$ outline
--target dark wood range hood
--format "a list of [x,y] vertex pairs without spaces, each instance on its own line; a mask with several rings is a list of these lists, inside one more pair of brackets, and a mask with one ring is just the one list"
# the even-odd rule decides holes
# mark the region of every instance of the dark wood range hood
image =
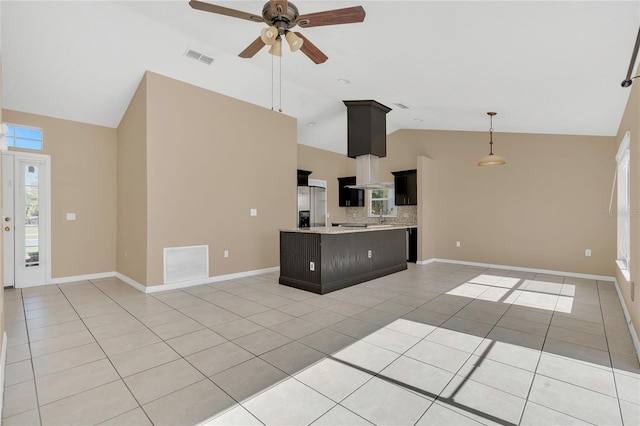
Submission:
[[356,184],[350,187],[358,189],[373,189],[388,188],[389,186],[380,182],[378,178],[378,159],[386,156],[386,114],[392,109],[374,100],[358,100],[356,101],[343,101],[347,108],[348,120],[348,156],[356,159]]

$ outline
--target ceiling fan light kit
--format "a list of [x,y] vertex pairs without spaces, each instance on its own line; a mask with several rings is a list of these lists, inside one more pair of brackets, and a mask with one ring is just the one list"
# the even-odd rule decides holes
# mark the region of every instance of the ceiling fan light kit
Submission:
[[490,140],[489,144],[490,148],[490,152],[489,155],[485,156],[478,162],[477,166],[482,167],[493,166],[497,166],[506,164],[506,160],[502,157],[494,154],[492,149],[493,143],[492,137],[493,133],[493,127],[492,122],[493,116],[498,114],[495,112],[486,112],[490,117],[490,130],[489,128]]
[[278,37],[276,41],[272,44],[268,52],[269,53],[274,56],[281,57],[282,55],[282,43],[280,37]]
[[296,35],[296,34],[290,31],[286,31],[285,37],[289,45],[291,51],[294,52],[299,51],[302,46],[304,42],[304,40]]
[[263,7],[262,16],[236,10],[196,0],[190,0],[189,5],[194,9],[252,21],[266,23],[269,27],[261,31],[260,36],[238,55],[243,58],[251,58],[266,45],[272,46],[268,52],[275,56],[282,56],[282,47],[273,47],[281,43],[281,38],[285,37],[293,53],[300,50],[316,64],[320,64],[326,61],[328,57],[300,33],[289,31],[296,26],[305,27],[325,26],[363,22],[366,14],[361,6],[317,12],[300,16],[296,6],[286,0],[269,0]]
[[274,26],[269,26],[271,27],[264,28],[261,30],[260,37],[264,44],[267,45],[272,45],[275,43],[278,36],[278,29]]

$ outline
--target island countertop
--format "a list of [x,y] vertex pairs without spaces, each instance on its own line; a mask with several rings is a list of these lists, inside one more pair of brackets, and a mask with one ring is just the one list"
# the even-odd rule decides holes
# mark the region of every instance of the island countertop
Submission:
[[281,232],[296,232],[305,233],[328,234],[340,234],[364,232],[391,230],[413,228],[417,225],[408,224],[404,225],[398,224],[378,225],[380,224],[366,224],[369,226],[362,226],[363,224],[359,226],[346,226],[348,225],[335,226],[299,228],[290,228],[280,229]]

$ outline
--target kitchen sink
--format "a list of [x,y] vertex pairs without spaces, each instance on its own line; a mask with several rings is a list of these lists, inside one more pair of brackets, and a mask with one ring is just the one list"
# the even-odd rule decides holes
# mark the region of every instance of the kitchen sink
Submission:
[[369,228],[384,228],[391,227],[394,225],[388,224],[367,224],[366,227]]

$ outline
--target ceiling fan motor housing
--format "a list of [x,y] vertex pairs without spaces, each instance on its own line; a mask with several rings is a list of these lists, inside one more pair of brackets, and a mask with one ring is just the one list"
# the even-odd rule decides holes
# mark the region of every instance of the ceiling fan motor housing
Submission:
[[277,10],[273,10],[271,2],[267,2],[263,8],[262,15],[265,22],[270,23],[278,29],[280,35],[284,35],[286,31],[296,26],[299,13],[297,7],[288,1],[286,13],[282,13],[284,12],[280,6],[277,7]]

